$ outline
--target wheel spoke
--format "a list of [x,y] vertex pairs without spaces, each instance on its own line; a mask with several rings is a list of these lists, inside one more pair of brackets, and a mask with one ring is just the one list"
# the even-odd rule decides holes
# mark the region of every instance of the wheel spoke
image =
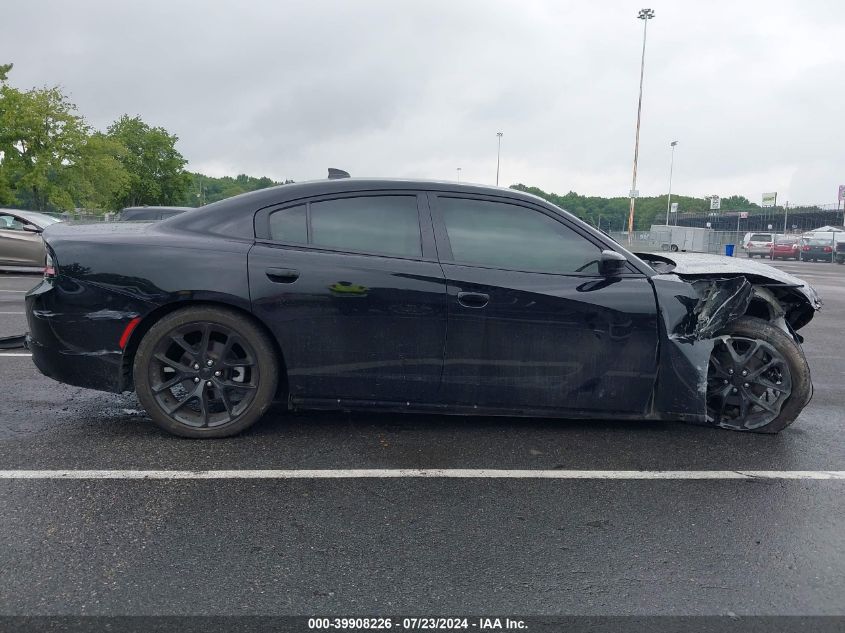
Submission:
[[223,404],[230,419],[232,418],[232,412],[233,406],[226,392],[225,388],[218,388]]
[[178,362],[168,358],[164,353],[155,353],[153,356],[156,360],[180,373],[187,369],[186,366]]
[[208,352],[211,330],[211,324],[207,323],[203,323],[201,328],[202,336],[199,353],[200,359],[204,359]]
[[249,383],[242,383],[236,382],[229,380],[217,380],[216,383],[219,387],[224,388],[229,388],[241,390],[253,390],[257,389],[257,386]]
[[[232,333],[228,337],[222,353],[220,359],[224,367],[250,367],[255,365],[254,361],[241,340],[236,334]],[[229,356],[232,354],[235,344],[239,344],[241,348],[248,356],[244,359],[229,359]]]
[[209,419],[209,412],[208,391],[206,388],[200,387],[198,397],[200,412],[202,419],[202,426],[207,428]]
[[730,375],[719,360],[714,356],[713,356],[710,361],[712,368],[716,370],[717,373],[726,378]]
[[[747,404],[746,399],[768,411],[776,414],[780,412],[780,407],[761,398],[756,397],[750,390],[743,389],[743,402]],[[745,415],[741,416],[745,418]]]
[[153,394],[158,394],[171,388],[183,380],[184,378],[181,372],[177,372],[177,375],[163,383],[152,387]]
[[197,353],[195,348],[188,343],[181,334],[172,334],[169,338],[181,348],[190,356],[192,360],[196,357]]
[[196,391],[192,391],[174,405],[167,410],[168,415],[173,415],[177,411],[185,406],[189,401],[197,396]]

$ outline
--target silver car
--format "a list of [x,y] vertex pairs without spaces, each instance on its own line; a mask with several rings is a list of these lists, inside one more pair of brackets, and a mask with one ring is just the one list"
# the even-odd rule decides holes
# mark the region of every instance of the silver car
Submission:
[[44,267],[46,259],[46,250],[40,234],[45,227],[61,220],[43,213],[11,209],[0,209],[0,266]]

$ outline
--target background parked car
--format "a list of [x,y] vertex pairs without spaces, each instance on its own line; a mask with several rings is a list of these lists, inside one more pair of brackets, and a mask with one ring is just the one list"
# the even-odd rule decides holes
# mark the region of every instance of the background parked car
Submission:
[[792,259],[799,260],[800,256],[800,246],[798,237],[784,237],[776,239],[770,252],[772,259]]
[[835,259],[836,263],[841,264],[845,264],[845,242],[839,242],[836,244]]
[[143,206],[145,207],[127,207],[120,211],[115,217],[115,221],[129,221],[148,222],[162,220],[182,213],[191,209],[191,207]]
[[808,240],[804,240],[804,244],[802,245],[800,257],[801,261],[816,261],[833,262],[833,244],[830,240],[813,238]]
[[777,235],[773,233],[751,233],[746,235],[744,243],[744,247],[749,258],[756,256],[765,257],[770,256],[770,252],[773,243]]
[[42,239],[41,233],[46,226],[61,221],[56,218],[42,213],[12,209],[0,209],[0,265],[7,266],[36,267],[44,267],[46,259],[46,250]]

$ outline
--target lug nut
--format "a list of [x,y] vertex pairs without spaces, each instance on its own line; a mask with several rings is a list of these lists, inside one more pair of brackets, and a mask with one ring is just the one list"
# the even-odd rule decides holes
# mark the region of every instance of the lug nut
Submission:
[[723,383],[727,385],[729,382],[729,380],[725,379],[724,378]]
[[732,393],[737,393],[738,391],[739,390],[735,387],[732,388]]
[[222,372],[218,370],[214,372],[214,376],[216,377],[220,377],[222,374]]
[[193,369],[198,370],[200,368],[199,364],[195,363],[193,366]]
[[206,365],[209,367],[213,366],[213,360],[210,359],[206,361]]
[[196,377],[193,379],[195,383],[199,383],[200,379],[199,377]]
[[213,383],[211,381],[207,381],[206,384],[207,387],[212,387]]
[[742,373],[743,376],[747,376],[748,375],[748,371],[747,370],[743,370]]
[[734,374],[734,370],[733,369],[729,369],[728,372],[731,376],[732,375]]
[[749,383],[745,382],[743,386],[745,387],[743,388],[748,388],[750,387]]

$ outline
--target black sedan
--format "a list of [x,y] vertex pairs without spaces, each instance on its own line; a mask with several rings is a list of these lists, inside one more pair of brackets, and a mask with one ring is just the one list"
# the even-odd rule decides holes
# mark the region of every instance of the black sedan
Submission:
[[276,400],[291,409],[362,409],[614,419],[682,420],[732,429],[777,432],[791,423],[810,399],[812,387],[798,332],[821,305],[815,291],[801,280],[763,264],[718,256],[634,254],[568,213],[536,197],[511,190],[455,183],[344,179],[295,184],[245,194],[152,224],[50,227],[44,235],[51,260],[43,282],[27,294],[28,342],[35,363],[45,375],[74,385],[116,392],[134,390],[153,420],[168,431],[187,437],[225,437],[249,428]]

